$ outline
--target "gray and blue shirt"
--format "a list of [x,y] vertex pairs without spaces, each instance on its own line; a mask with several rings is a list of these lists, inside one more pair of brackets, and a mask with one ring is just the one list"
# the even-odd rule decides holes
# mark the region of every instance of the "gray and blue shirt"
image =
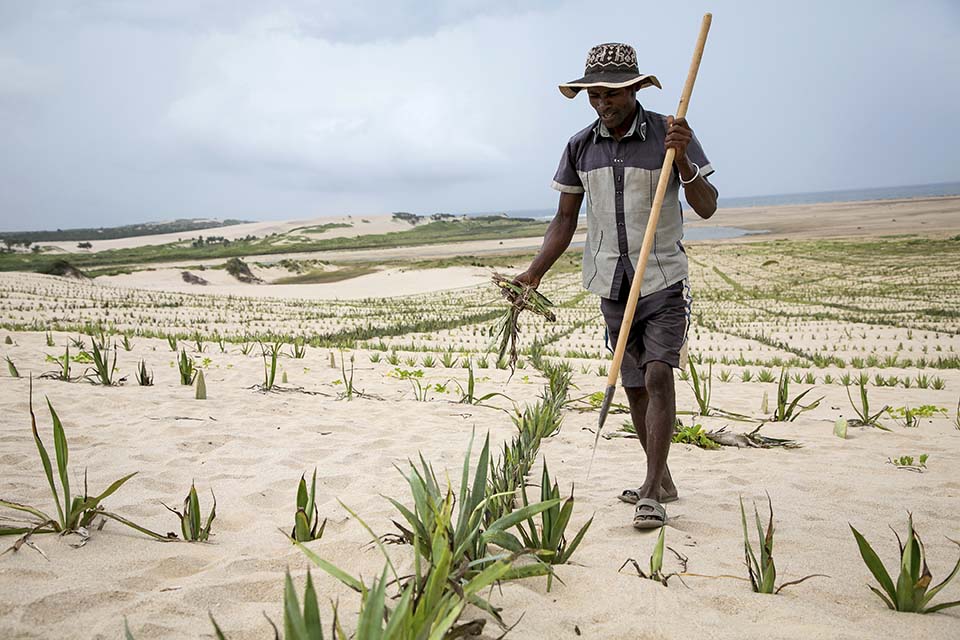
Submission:
[[[586,289],[605,298],[617,300],[624,277],[633,278],[665,154],[666,115],[645,111],[638,103],[636,118],[625,136],[618,142],[599,119],[572,137],[567,144],[552,184],[560,192],[585,194],[587,225],[587,234],[583,257],[583,284]],[[682,211],[679,200],[679,176],[674,166],[658,222],[654,244],[641,286],[642,297],[659,291],[687,277],[688,267],[683,245]],[[700,167],[700,175],[706,177],[714,171],[695,136],[687,147],[687,157]]]

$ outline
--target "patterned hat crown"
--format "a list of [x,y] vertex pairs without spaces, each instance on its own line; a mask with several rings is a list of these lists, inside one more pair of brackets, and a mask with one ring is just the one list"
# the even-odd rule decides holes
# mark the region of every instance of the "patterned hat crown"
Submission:
[[585,65],[585,75],[601,72],[631,72],[639,75],[636,53],[632,46],[621,43],[606,43],[592,47],[588,53]]
[[606,43],[591,47],[586,58],[584,77],[559,85],[560,93],[569,98],[574,98],[581,90],[593,87],[622,88],[629,87],[639,89],[649,86],[661,87],[655,75],[639,74],[636,52],[632,46],[621,43]]

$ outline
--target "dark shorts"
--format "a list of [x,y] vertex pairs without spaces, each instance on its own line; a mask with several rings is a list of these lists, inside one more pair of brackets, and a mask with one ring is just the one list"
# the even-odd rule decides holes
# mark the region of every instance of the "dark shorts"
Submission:
[[[661,361],[675,368],[680,368],[681,353],[686,341],[690,312],[690,299],[687,281],[683,280],[660,291],[639,298],[620,371],[621,382],[624,387],[643,387],[645,368],[648,362]],[[629,293],[629,283],[625,277],[618,300],[601,298],[601,309],[607,328],[610,349],[615,349]]]

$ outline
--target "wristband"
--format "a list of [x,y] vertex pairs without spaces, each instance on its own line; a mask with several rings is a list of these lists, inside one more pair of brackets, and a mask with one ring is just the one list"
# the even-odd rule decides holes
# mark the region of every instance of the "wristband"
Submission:
[[700,173],[700,166],[695,163],[691,162],[696,168],[696,172],[694,176],[688,180],[684,181],[681,175],[680,177],[678,171],[678,177],[680,181],[681,185],[685,186],[691,183],[699,177]]

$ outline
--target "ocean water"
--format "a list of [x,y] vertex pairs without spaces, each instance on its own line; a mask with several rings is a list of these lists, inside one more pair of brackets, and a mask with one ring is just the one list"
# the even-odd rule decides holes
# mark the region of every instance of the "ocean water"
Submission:
[[[862,189],[737,197],[719,197],[718,204],[720,208],[754,207],[873,200],[882,200],[939,196],[960,195],[960,182]],[[511,210],[496,213],[504,213],[510,217],[527,217],[547,220],[552,219],[556,212],[555,208],[543,209]]]

